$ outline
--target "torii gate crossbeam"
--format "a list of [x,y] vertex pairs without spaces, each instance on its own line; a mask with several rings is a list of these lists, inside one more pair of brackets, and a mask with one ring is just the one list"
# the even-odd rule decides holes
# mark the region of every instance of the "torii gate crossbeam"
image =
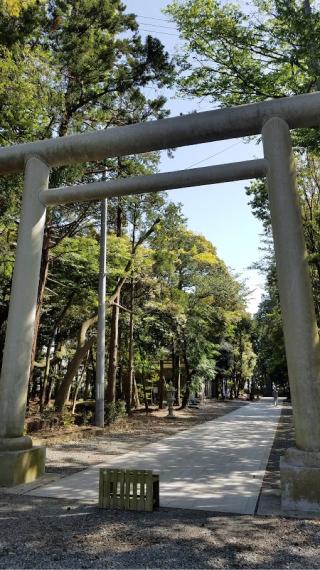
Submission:
[[[305,511],[320,512],[320,363],[319,340],[298,198],[289,128],[320,127],[320,92],[247,105],[89,133],[7,147],[0,149],[0,174],[8,174],[24,170],[24,191],[0,384],[0,485],[8,486],[32,480],[43,473],[45,452],[44,448],[33,447],[31,439],[23,434],[28,381],[46,208],[46,204],[50,204],[142,192],[164,190],[175,187],[188,186],[267,175],[283,323],[296,435],[296,448],[289,450],[281,462],[282,500],[284,508]],[[173,173],[163,173],[151,176],[76,187],[48,190],[50,167],[206,142],[260,134],[263,138],[265,158],[260,161],[250,161]]]

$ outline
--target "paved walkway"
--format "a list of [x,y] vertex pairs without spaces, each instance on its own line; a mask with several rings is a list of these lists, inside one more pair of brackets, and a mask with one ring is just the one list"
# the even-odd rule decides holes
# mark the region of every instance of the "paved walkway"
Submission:
[[274,407],[270,398],[244,406],[218,419],[208,422],[146,446],[138,454],[136,451],[119,456],[108,456],[102,464],[28,492],[32,496],[50,497],[90,501],[97,501],[99,469],[102,465],[108,467],[151,469],[160,474],[160,503],[162,507],[197,509],[245,514],[254,514],[275,432],[281,412],[281,406]]

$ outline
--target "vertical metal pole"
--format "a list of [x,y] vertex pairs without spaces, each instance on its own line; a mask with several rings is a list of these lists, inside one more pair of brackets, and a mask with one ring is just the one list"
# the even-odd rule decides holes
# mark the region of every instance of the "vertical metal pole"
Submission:
[[320,451],[320,358],[319,339],[305,244],[304,240],[302,220],[297,189],[295,167],[291,144],[289,128],[286,122],[280,118],[274,117],[266,122],[262,131],[265,157],[269,164],[267,177],[276,262],[287,359],[295,425],[296,444],[299,449],[306,451]]
[[106,297],[106,259],[107,237],[107,199],[101,200],[101,223],[100,246],[99,273],[99,293],[98,316],[97,354],[96,379],[96,392],[95,415],[95,425],[99,427],[104,427],[104,392],[105,370],[105,329],[106,307],[105,299]]
[[30,437],[23,437],[29,375],[40,268],[46,212],[46,207],[39,201],[39,192],[48,188],[49,174],[49,168],[38,156],[32,156],[26,161],[25,169],[24,190],[11,293],[7,328],[0,383],[0,449],[21,449],[33,446]]

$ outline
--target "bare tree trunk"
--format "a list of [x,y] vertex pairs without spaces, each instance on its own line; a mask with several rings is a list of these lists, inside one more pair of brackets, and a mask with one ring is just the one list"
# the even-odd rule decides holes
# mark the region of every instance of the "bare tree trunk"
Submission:
[[[133,384],[134,366],[134,312],[134,281],[133,276],[131,273],[130,288],[130,302],[129,307],[130,311],[129,332],[129,344],[128,367],[128,383],[126,393],[126,403],[127,413],[130,414],[131,413],[132,391]],[[133,213],[132,228],[131,255],[134,256],[135,246],[136,233],[137,221],[137,210],[135,205]]]
[[108,374],[108,378],[106,392],[106,403],[109,404],[115,402],[116,386],[116,380],[118,357],[118,345],[119,323],[119,314],[120,295],[115,299],[115,303],[112,308],[111,327],[110,334],[109,351]]
[[135,374],[133,374],[133,393],[132,400],[133,406],[134,408],[138,408],[140,406],[140,402],[138,388],[136,382]]
[[181,408],[182,409],[184,409],[187,405],[190,395],[190,389],[192,378],[190,367],[187,355],[185,343],[184,342],[183,356],[186,374],[186,381],[185,390],[182,401]]
[[142,370],[142,380],[143,390],[144,402],[146,414],[149,412],[148,402],[147,398],[146,387],[145,375],[144,368]]
[[85,370],[88,358],[88,352],[85,358],[83,369],[81,373],[80,378],[77,383],[75,389],[74,395],[73,398],[72,415],[74,415],[76,406],[77,398],[80,387],[81,386]]
[[173,344],[172,357],[172,369],[173,373],[172,374],[173,384],[175,388],[176,392],[175,393],[175,404],[179,406],[181,405],[181,380],[180,359],[180,355],[176,352],[175,348],[175,344]]
[[49,403],[52,397],[53,390],[54,388],[55,380],[52,376],[49,381],[48,384],[47,393],[45,399],[45,405],[47,406]]
[[305,13],[309,15],[310,13],[311,15],[311,9],[310,0],[304,0],[304,7]]
[[46,363],[45,367],[43,383],[42,388],[40,399],[40,411],[42,412],[45,404],[46,398],[46,394],[48,385],[48,381],[50,369],[50,363],[51,351],[54,345],[54,343],[58,328],[59,327],[55,326],[52,332],[50,340],[48,344],[46,355]]
[[176,356],[175,349],[175,343],[173,340],[171,355],[171,364],[172,374],[171,381],[173,385],[175,385],[176,371],[176,361],[175,354]]
[[48,345],[46,355],[46,363],[45,367],[43,383],[42,388],[40,399],[40,410],[43,411],[44,406],[46,402],[46,396],[51,360],[50,362],[51,351],[54,345],[54,344],[58,329],[58,326],[68,310],[71,304],[75,294],[75,291],[73,291],[70,296],[65,306],[58,316],[55,320],[50,339]]
[[181,375],[180,360],[180,356],[178,353],[176,356],[176,384],[175,382],[176,390],[176,405],[179,405],[180,407],[181,401]]
[[30,370],[29,375],[29,386],[28,395],[30,392],[30,388],[32,383],[35,360],[36,360],[36,353],[38,336],[40,325],[41,312],[43,303],[46,284],[48,275],[49,267],[49,238],[48,231],[47,229],[45,236],[43,244],[42,256],[40,270],[38,291],[37,298],[37,302],[32,345],[31,358]]
[[164,391],[165,380],[164,375],[164,364],[163,359],[160,360],[159,379],[159,389],[158,393],[159,399],[159,409],[163,409]]
[[[121,287],[115,299],[115,303],[112,308],[111,325],[110,330],[109,353],[107,381],[106,396],[106,404],[111,404],[115,402],[116,392],[116,380],[118,360],[119,330],[119,316],[120,312],[119,310]],[[121,197],[118,197],[116,216],[116,233],[117,237],[121,237],[122,233],[122,202]]]
[[68,366],[66,374],[59,387],[55,400],[56,408],[58,412],[62,412],[64,406],[67,398],[69,389],[83,359],[92,345],[94,340],[94,336],[86,340],[86,335],[88,330],[97,320],[97,315],[87,320],[83,323],[79,332],[78,343],[76,351]]
[[[94,358],[93,349],[92,345],[89,351],[88,356],[88,357],[86,361],[86,374],[84,392],[83,398],[84,400],[88,400],[91,393],[91,389],[90,388],[91,386],[95,387],[95,369]],[[88,366],[89,362],[91,363],[92,373],[89,374]]]
[[130,288],[130,310],[129,335],[129,353],[128,380],[126,392],[126,403],[127,413],[130,414],[131,412],[132,392],[133,386],[134,364],[134,313],[133,315],[134,307],[134,281],[131,277]]
[[118,371],[118,389],[119,399],[124,400],[125,400],[125,392],[123,374],[123,365],[124,364],[120,363]]

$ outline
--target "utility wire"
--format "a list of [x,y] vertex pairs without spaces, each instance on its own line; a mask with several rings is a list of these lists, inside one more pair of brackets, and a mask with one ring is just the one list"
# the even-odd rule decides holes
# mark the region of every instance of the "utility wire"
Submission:
[[139,28],[140,30],[154,34],[159,34],[171,36],[179,38],[181,37],[177,34],[173,34],[161,31],[153,30],[149,30],[141,28]]
[[210,155],[205,158],[186,167],[186,169],[189,169],[208,160],[217,156],[238,145],[243,141],[237,141],[237,142],[232,144],[218,152],[212,155]]
[[139,15],[140,14],[135,14],[136,17],[144,19],[149,19],[153,20],[166,22],[171,23],[172,23],[172,20],[161,18],[152,17]]
[[178,30],[174,27],[170,26],[166,26],[160,25],[156,23],[146,22],[142,22],[142,25],[146,25],[156,27],[157,29],[159,28],[168,29],[176,32]]

